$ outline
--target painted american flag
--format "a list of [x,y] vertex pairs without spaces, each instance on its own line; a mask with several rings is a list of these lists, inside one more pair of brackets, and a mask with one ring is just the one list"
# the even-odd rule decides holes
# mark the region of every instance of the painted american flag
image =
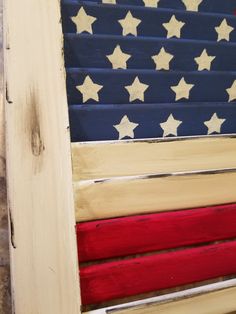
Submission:
[[236,133],[236,17],[232,15],[236,6],[236,1],[208,0],[191,1],[187,0],[119,0],[85,1],[65,0],[62,6],[63,25],[65,36],[65,57],[67,72],[67,85],[72,141],[116,140],[173,136],[186,136]]

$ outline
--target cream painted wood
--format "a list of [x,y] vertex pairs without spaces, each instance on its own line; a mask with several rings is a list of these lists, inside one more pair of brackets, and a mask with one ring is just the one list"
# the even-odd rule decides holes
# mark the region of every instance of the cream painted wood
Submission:
[[120,176],[141,175],[151,173],[167,173],[181,171],[211,170],[212,169],[232,168],[236,167],[236,136],[215,136],[209,137],[194,137],[182,138],[124,141],[73,143],[72,145],[73,167],[73,181],[88,179],[105,178],[109,177]]
[[63,45],[59,0],[6,0],[4,13],[5,19],[5,44],[6,97],[5,101],[6,113],[6,142],[8,193],[8,202],[11,225],[11,258],[12,290],[15,314],[80,314],[80,301],[76,243],[74,210],[72,184],[71,159],[64,64],[62,49]]
[[118,177],[110,179],[103,179],[95,181],[89,180],[80,181],[74,184],[75,196],[76,217],[77,221],[84,221],[107,218],[149,213],[174,210],[236,202],[236,169],[226,170],[218,171],[193,172],[187,173],[176,173],[164,175],[132,176],[134,177]]
[[229,314],[235,313],[236,309],[236,297],[235,299],[236,291],[236,287],[229,289],[210,293],[195,297],[173,302],[170,304],[155,305],[155,304],[148,306],[143,306],[139,308],[126,310],[116,311],[113,313],[120,314],[175,314],[181,314],[185,313],[198,314]]

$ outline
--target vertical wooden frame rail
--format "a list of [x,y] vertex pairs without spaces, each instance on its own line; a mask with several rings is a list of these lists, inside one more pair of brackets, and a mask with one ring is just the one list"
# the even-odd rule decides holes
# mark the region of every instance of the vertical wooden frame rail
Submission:
[[6,137],[8,200],[11,234],[10,244],[11,260],[12,288],[15,314],[80,314],[80,300],[75,227],[74,207],[72,187],[71,160],[65,77],[63,54],[63,42],[60,12],[60,2],[56,0],[5,0],[4,14],[5,40],[5,79]]

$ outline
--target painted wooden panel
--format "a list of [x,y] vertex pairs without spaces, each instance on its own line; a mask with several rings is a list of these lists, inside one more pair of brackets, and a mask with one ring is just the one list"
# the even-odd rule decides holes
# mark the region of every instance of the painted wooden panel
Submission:
[[[146,1],[140,0],[87,0],[90,2],[101,3],[111,5],[111,4],[130,5],[134,6],[135,5],[148,7],[169,8],[181,10],[195,11],[204,12],[219,13],[234,14],[235,10],[235,3],[231,0],[224,0],[222,3],[222,0],[205,0],[198,4],[194,4],[193,1],[179,0],[168,0],[150,1],[144,0]],[[63,0],[64,3],[71,2],[71,0]],[[156,4],[151,4],[156,1]],[[78,1],[81,2],[81,0]]]
[[[181,39],[184,38],[199,40],[207,40],[216,41],[218,37],[215,27],[219,26],[226,17],[222,14],[197,14],[192,12],[178,11],[174,11],[171,9],[173,0],[163,0],[159,1],[160,5],[166,5],[168,9],[162,10],[156,10],[138,7],[112,6],[103,6],[86,1],[81,4],[80,3],[70,0],[63,5],[63,25],[66,33],[84,32],[87,24],[79,22],[79,16],[82,15],[81,8],[83,8],[87,15],[94,17],[97,20],[92,23],[91,27],[93,34],[105,34],[122,35],[128,28],[129,23],[134,23],[133,28],[132,26],[128,29],[134,32],[130,34],[132,35],[137,32],[137,36],[167,37],[169,33],[163,24],[168,23],[175,14],[176,20],[186,24],[181,26],[180,29]],[[233,16],[227,16],[227,23],[235,29],[231,31],[229,40],[236,41],[236,24],[235,20]],[[124,19],[129,11],[132,17],[128,18],[123,22],[123,28],[119,21]],[[177,21],[175,24],[176,28],[173,32],[176,30],[176,35],[179,28]],[[187,2],[192,3],[192,7],[197,0],[192,0]],[[133,5],[136,0],[131,0],[129,3]],[[212,1],[211,8],[213,11],[214,2],[215,0]],[[144,0],[138,0],[143,4],[144,4]],[[232,3],[234,10],[236,5]],[[133,17],[139,21],[132,20]],[[206,0],[202,1],[203,6]],[[151,3],[158,2],[155,0]],[[222,9],[222,3],[220,7]],[[136,26],[136,22],[139,24]]]
[[236,301],[235,297],[236,291],[236,287],[228,289],[201,295],[197,297],[191,298],[187,298],[183,300],[173,302],[169,304],[159,304],[161,305],[154,304],[147,306],[143,305],[142,307],[125,310],[117,311],[113,313],[120,314],[157,314],[181,314],[185,313],[198,314],[234,314],[236,309]]
[[236,308],[235,294],[236,292],[236,279],[232,279],[221,282],[206,285],[177,292],[136,301],[108,307],[92,311],[86,312],[86,314],[104,314],[115,313],[120,314],[133,313],[142,314],[159,313],[159,308],[161,310],[163,305],[165,310],[163,314],[166,314],[168,309],[170,314],[176,314],[178,310],[180,314],[186,313],[203,314],[227,314],[234,313]]
[[121,176],[139,175],[151,173],[165,173],[182,171],[210,170],[228,168],[236,168],[236,136],[222,136],[202,137],[161,139],[125,141],[115,142],[77,143],[72,143],[73,173],[73,180],[76,181],[85,179],[108,178],[108,177]]
[[[220,44],[213,41],[204,41],[186,40],[176,41],[176,39],[167,39],[140,37],[134,38],[130,37],[107,35],[97,35],[91,36],[91,34],[65,34],[66,67],[75,67],[80,66],[80,68],[111,68],[115,69],[119,68],[128,69],[147,69],[185,71],[195,71],[204,69],[214,71],[236,71],[236,62],[234,57],[236,53],[236,44],[222,43]],[[211,61],[206,62],[207,58],[211,58]],[[225,52],[227,49],[227,55]]]
[[131,215],[190,208],[236,202],[236,170],[209,171],[190,173],[177,173],[173,174],[126,177],[119,177],[111,179],[91,180],[83,181],[74,184],[76,216],[77,221],[84,221]]
[[224,134],[236,133],[235,121],[236,117],[236,107],[235,103],[172,103],[168,104],[138,104],[106,105],[94,104],[92,108],[86,105],[70,105],[69,110],[70,116],[71,138],[72,142],[87,141],[96,141],[109,140],[128,139],[132,138],[139,139],[164,137],[183,136],[188,136],[211,135],[219,133]]
[[11,232],[10,240],[13,312],[19,314],[41,313],[46,314],[80,314],[80,302],[76,238],[74,227],[75,223],[72,184],[72,174],[67,101],[66,95],[64,63],[62,52],[62,32],[60,18],[60,8],[58,0],[23,0],[19,1],[11,0],[6,0],[4,13],[5,21],[5,40],[4,44],[6,85],[5,95],[6,125],[6,150],[8,190],[8,202]]
[[235,274],[236,270],[236,266],[235,262],[236,256],[236,241],[228,242],[178,251],[135,258],[83,267],[80,270],[82,304],[94,304],[118,298],[124,298],[129,296],[157,290],[180,286],[186,284],[203,281],[208,279],[220,277],[226,275]]
[[[97,103],[104,104],[119,104],[121,105],[129,103],[155,103],[171,103],[180,101],[185,102],[226,102],[235,100],[233,85],[236,80],[236,72],[197,71],[190,72],[176,71],[137,70],[131,69],[124,70],[122,69],[112,70],[114,69],[70,68],[67,71],[67,88],[69,104],[78,104],[85,103],[91,106]],[[98,85],[93,85],[94,90],[92,94],[86,89],[92,86],[91,80]]]
[[236,238],[236,204],[219,206],[167,213],[152,214],[105,220],[82,223],[77,224],[77,230],[79,253],[79,261],[82,262],[110,258],[168,249],[189,245],[204,243],[225,239]]
[[118,104],[114,105],[104,104],[106,105],[99,104],[90,106],[76,104],[69,107],[71,135],[71,142],[88,141],[116,140],[121,139],[139,139],[165,137],[182,136],[188,136],[211,135],[219,133],[224,134],[229,134],[236,133],[236,127],[235,123],[236,117],[236,103],[184,103],[149,104]]

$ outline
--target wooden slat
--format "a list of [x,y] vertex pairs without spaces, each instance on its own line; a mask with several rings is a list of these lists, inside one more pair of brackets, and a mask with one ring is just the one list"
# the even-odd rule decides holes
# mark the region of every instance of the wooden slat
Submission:
[[[165,10],[147,10],[147,7],[143,8],[133,6],[131,12],[134,17],[139,19],[143,22],[137,29],[137,37],[145,38],[149,37],[158,38],[166,38],[167,33],[166,29],[162,25],[164,21],[169,21],[171,17],[175,14],[177,20],[181,20],[185,25],[181,32],[181,43],[184,39],[203,40],[215,43],[218,37],[215,28],[225,17],[225,16],[219,13],[218,14],[196,14],[195,12],[187,11],[179,11],[180,7],[178,7],[178,11],[173,11],[173,5],[176,10],[176,6],[172,4],[174,0],[166,0],[164,1],[159,1],[158,7],[165,6]],[[71,19],[72,16],[76,16],[82,5],[86,12],[96,18],[97,18],[96,23],[92,24],[93,34],[102,34],[107,37],[109,34],[118,35],[122,35],[123,31],[122,27],[118,27],[117,22],[121,17],[125,17],[127,13],[127,8],[118,6],[102,6],[86,1],[80,1],[66,0],[62,6],[63,14],[64,29],[66,33],[76,33],[77,31],[76,25]],[[236,27],[234,17],[227,15],[227,23],[234,28]],[[230,34],[230,42],[236,41],[236,34],[234,30]],[[215,5],[216,0],[210,0],[210,12],[212,13],[213,11],[212,5]],[[184,9],[184,5],[181,0],[177,0],[177,6],[181,5]],[[199,9],[201,10],[207,1],[205,0],[200,4]],[[91,48],[83,55],[84,59],[88,54],[92,53]],[[232,15],[235,8],[235,4],[231,4],[231,13]],[[119,4],[126,5],[128,1],[120,0]],[[102,3],[113,2],[114,4],[114,0],[107,0]],[[133,5],[136,0],[131,0],[129,4]],[[139,0],[139,4],[143,5],[144,4],[143,0]],[[221,0],[220,8],[222,8],[222,2]],[[153,1],[157,4],[157,0]],[[157,51],[159,46],[155,48]],[[183,57],[183,64],[185,60]]]
[[232,279],[219,282],[176,292],[141,300],[108,307],[90,311],[84,314],[101,314],[118,313],[116,314],[125,313],[133,313],[142,314],[159,313],[158,309],[160,309],[164,305],[168,305],[171,309],[170,314],[176,314],[177,307],[180,301],[182,305],[180,314],[187,313],[192,313],[193,308],[195,310],[194,314],[204,314],[209,313],[220,314],[224,314],[234,313],[236,308],[235,294],[236,292],[236,279]]
[[91,179],[118,176],[131,175],[139,175],[151,173],[161,173],[183,171],[206,170],[214,169],[231,168],[236,167],[236,136],[214,136],[210,137],[199,137],[179,138],[165,139],[125,141],[118,142],[72,143],[73,169],[73,178],[75,181],[83,179]]
[[185,313],[198,314],[206,314],[210,313],[219,314],[234,314],[236,310],[236,301],[235,296],[236,292],[236,288],[231,288],[226,290],[220,291],[199,296],[194,298],[186,299],[179,301],[173,302],[170,304],[156,305],[154,304],[148,307],[144,306],[135,309],[123,310],[115,312],[117,314],[126,314],[130,313],[139,314],[181,314]]
[[[228,14],[227,18],[228,18],[235,13],[235,3],[230,0],[224,0],[224,2],[221,1],[223,0],[206,0],[198,6],[199,13],[200,12],[205,12],[216,13],[217,15],[222,14]],[[154,3],[155,6],[159,8],[176,9],[180,12],[177,13],[180,14],[182,9],[183,11],[187,10],[189,14],[190,11],[191,12],[189,3],[185,4],[183,1],[177,0],[169,0],[161,1],[155,5],[157,1],[157,0]],[[141,6],[151,7],[153,1],[149,1],[148,5],[145,5],[144,1],[142,0],[88,0],[88,3],[93,3],[93,2],[97,3],[110,4],[118,4],[132,6],[130,9],[134,10],[136,5]],[[73,2],[68,0],[66,1],[62,1],[66,3],[69,2]]]
[[235,262],[236,256],[236,241],[177,251],[141,257],[89,266],[80,269],[80,273],[82,300],[82,304],[94,304],[118,298],[122,298],[147,292],[160,290],[209,279],[236,273],[236,266]]
[[[188,99],[189,103],[223,103],[229,101],[229,95],[226,91],[233,83],[236,78],[236,72],[224,71],[220,72],[220,76],[217,71],[193,71],[189,72],[173,71],[162,71],[138,69],[115,69],[99,69],[89,68],[83,69],[77,67],[67,69],[67,81],[68,101],[70,105],[74,105],[84,103],[91,109],[98,104],[102,105],[117,104],[139,104],[142,109],[144,104],[160,104],[177,103],[175,95],[170,88],[174,82],[179,82],[183,76],[186,82],[194,85],[190,92]],[[82,95],[75,86],[82,85],[87,76],[88,76],[99,85],[103,86],[97,101],[91,98],[84,102]],[[144,95],[144,100],[137,99],[133,102],[123,84],[131,85],[137,75],[141,82],[149,86]],[[213,86],[216,88],[210,89],[208,86]],[[143,120],[146,120],[144,115]]]
[[11,228],[11,257],[12,291],[14,307],[14,313],[21,314],[37,313],[50,314],[80,313],[80,303],[76,245],[72,182],[67,104],[63,55],[62,51],[63,43],[60,16],[59,0],[24,0],[20,1],[6,0],[5,5],[6,32],[5,53],[6,81],[6,119],[7,169],[9,208]]
[[[79,261],[83,262],[129,255],[173,248],[189,245],[232,238],[236,237],[236,204],[212,207],[206,208],[199,208],[191,210],[166,213],[144,215],[105,220],[82,223],[77,224],[77,232],[79,252]],[[228,226],[223,229],[222,226]]]
[[[216,117],[215,113],[222,119],[226,119],[222,125],[221,134],[229,134],[236,133],[235,123],[236,117],[236,104],[232,102],[191,102],[167,103],[132,103],[132,105],[126,103],[121,105],[117,104],[93,104],[91,109],[90,105],[70,104],[69,109],[71,136],[72,142],[76,142],[118,140],[119,137],[126,138],[130,136],[139,139],[162,138],[170,132],[175,132],[176,130],[165,129],[165,135],[163,128],[159,125],[167,120],[170,115],[182,122],[177,131],[178,136],[206,136],[206,134],[212,132],[213,128],[208,130],[204,122],[208,121],[212,117]],[[131,129],[124,129],[128,125],[126,122],[128,118],[133,123],[140,124],[134,129],[134,133],[128,133]],[[124,117],[123,123],[122,133],[112,126],[119,124]],[[113,96],[116,92],[112,90],[110,101],[113,102]],[[219,131],[217,127],[213,129]],[[189,119],[190,116],[195,119]],[[77,73],[76,78],[80,75]]]
[[93,181],[82,181],[74,185],[75,193],[75,197],[76,217],[77,221],[84,221],[140,214],[174,210],[223,204],[236,202],[236,190],[235,186],[236,180],[236,169],[231,170],[213,171],[182,173],[178,173],[167,175],[152,175],[146,176],[124,177],[113,179],[108,179]]
[[[112,11],[118,13],[116,17],[109,14],[109,24],[111,27],[104,26],[104,17],[98,17],[96,24],[101,23],[101,29],[106,31],[106,36],[102,35],[80,34],[65,34],[65,45],[66,63],[67,67],[74,67],[87,68],[91,67],[96,68],[113,68],[112,64],[107,57],[108,54],[112,54],[117,44],[124,53],[132,55],[132,59],[128,59],[126,64],[128,69],[161,69],[160,63],[154,62],[152,56],[156,55],[161,49],[156,47],[165,47],[166,51],[174,56],[174,60],[170,62],[169,67],[170,71],[197,71],[199,67],[194,58],[199,55],[205,48],[208,54],[217,56],[211,64],[211,71],[236,71],[236,62],[234,58],[236,51],[236,43],[222,42],[220,46],[215,40],[208,37],[207,41],[203,40],[185,40],[181,37],[181,41],[176,41],[176,38],[161,38],[156,34],[150,38],[141,36],[140,37],[122,36],[118,29],[118,34],[114,34],[116,29],[112,30],[112,25],[117,29],[117,16],[120,16],[120,13]],[[209,23],[209,16],[205,16],[193,14],[198,24],[202,24],[207,20]],[[207,26],[200,28],[206,35],[208,30],[215,35],[215,31],[214,27],[216,19],[210,27]],[[146,30],[150,24],[152,30],[158,30],[158,26],[154,27],[147,15],[146,17]],[[194,34],[188,21],[189,32],[190,36]],[[236,28],[236,24],[235,19],[232,20],[231,26]],[[142,29],[145,29],[145,22],[142,16]],[[160,13],[163,22],[163,11],[155,10]],[[156,22],[160,18],[151,16]],[[119,65],[119,56],[117,56],[116,61]],[[97,9],[95,15],[99,16]],[[189,14],[188,19],[193,20]],[[107,29],[112,33],[108,34]],[[103,11],[104,7],[99,7]],[[236,40],[236,31],[234,35]],[[104,16],[107,13],[103,12]],[[227,54],[224,53],[227,49]]]

